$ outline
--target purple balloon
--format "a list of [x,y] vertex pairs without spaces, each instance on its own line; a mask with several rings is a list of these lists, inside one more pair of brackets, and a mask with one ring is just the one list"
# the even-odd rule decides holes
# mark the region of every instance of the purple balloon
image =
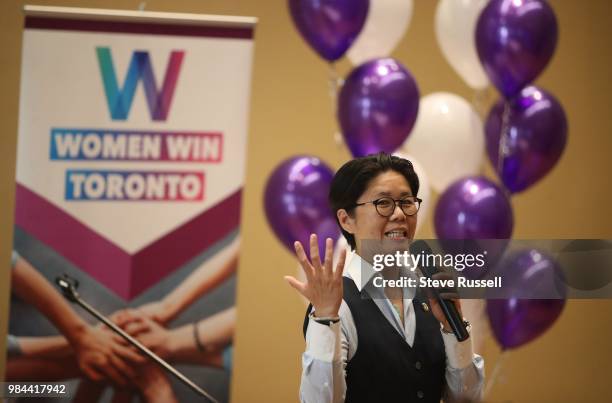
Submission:
[[440,197],[436,207],[434,222],[437,236],[441,239],[510,239],[513,228],[513,214],[511,205],[503,190],[497,185],[485,177],[468,177],[457,181],[450,185]]
[[[466,277],[472,279],[483,278],[489,274],[503,254],[505,250],[513,231],[513,213],[511,205],[503,190],[497,185],[485,177],[468,177],[457,181],[450,185],[441,196],[436,206],[434,221],[435,231],[445,252],[452,254],[469,254],[474,255],[486,253],[485,266],[466,269],[461,273]],[[464,240],[462,243],[456,240]]]
[[266,184],[264,205],[267,218],[270,225],[278,238],[290,251],[294,252],[294,241],[299,241],[305,246],[305,250],[309,255],[309,238],[312,233],[317,234],[321,258],[325,253],[325,239],[329,237],[335,240],[339,237],[340,233],[336,220],[328,204],[328,196],[330,184],[333,177],[333,170],[316,157],[308,156],[295,156],[284,161],[273,171]]
[[[561,313],[565,305],[565,294],[556,299],[521,299],[517,298],[497,299],[491,299],[487,301],[487,312],[494,335],[502,349],[507,349],[519,347],[540,336],[554,323]],[[504,280],[504,288],[514,288],[520,294],[524,294],[526,289],[532,291],[534,295],[542,294],[548,291],[538,291],[537,287],[551,287],[558,277],[560,270],[555,261],[549,256],[535,249],[530,249],[513,253],[501,263],[500,272]]]
[[540,0],[491,0],[483,10],[479,18],[476,29],[476,46],[480,60],[491,81],[505,97],[509,99],[519,93],[521,89],[533,81],[544,69],[553,55],[556,45],[558,33],[557,21],[553,11],[546,1]]
[[351,71],[340,92],[338,100],[338,117],[345,140],[354,157],[360,157],[383,151],[391,154],[404,143],[415,123],[419,107],[419,91],[416,83],[410,72],[396,60],[388,58],[370,60]]
[[[494,105],[489,113],[485,126],[487,153],[492,164],[507,189],[512,193],[523,191],[534,184],[546,175],[555,165],[560,158],[567,142],[567,121],[562,107],[556,99],[549,93],[534,86],[530,86],[522,90],[520,94],[508,103],[509,112],[507,122],[507,127],[503,127],[504,103],[501,99]],[[502,131],[506,133],[501,168],[498,164],[500,139]]]
[[329,61],[335,61],[344,55],[364,26],[369,6],[369,0],[289,0],[288,5],[293,20],[299,32],[309,45],[323,58]]

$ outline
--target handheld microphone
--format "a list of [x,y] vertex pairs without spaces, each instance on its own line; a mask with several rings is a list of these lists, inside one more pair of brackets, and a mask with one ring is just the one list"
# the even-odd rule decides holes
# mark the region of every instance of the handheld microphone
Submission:
[[[452,300],[444,299],[440,297],[437,289],[433,289],[434,295],[438,302],[442,310],[458,341],[463,341],[469,338],[469,334],[462,318]],[[419,240],[418,241],[412,242],[409,248],[411,255],[418,255],[420,254],[425,258],[420,261],[420,267],[421,271],[425,277],[430,278],[440,270],[433,264],[434,259],[426,258],[434,254],[428,244],[425,241]],[[429,264],[431,259],[431,264]]]

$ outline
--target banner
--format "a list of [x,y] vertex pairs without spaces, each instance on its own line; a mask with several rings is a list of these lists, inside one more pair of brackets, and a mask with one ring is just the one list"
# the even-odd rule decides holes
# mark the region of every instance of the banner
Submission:
[[239,251],[241,194],[244,183],[249,99],[255,18],[108,10],[27,6],[23,39],[16,187],[16,206],[7,381],[64,381],[72,396],[86,396],[86,401],[105,401],[118,394],[140,394],[145,400],[168,392],[182,402],[195,398],[193,391],[156,366],[87,313],[63,297],[54,281],[64,274],[77,282],[80,297],[221,401],[228,400],[234,330],[236,269]]

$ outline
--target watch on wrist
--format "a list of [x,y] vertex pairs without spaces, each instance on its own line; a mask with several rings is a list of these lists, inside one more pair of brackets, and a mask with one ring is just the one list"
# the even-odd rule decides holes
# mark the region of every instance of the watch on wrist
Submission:
[[320,324],[326,325],[329,326],[332,324],[338,323],[340,320],[339,316],[325,317],[318,317],[314,316],[314,313],[311,313],[310,316],[313,320]]

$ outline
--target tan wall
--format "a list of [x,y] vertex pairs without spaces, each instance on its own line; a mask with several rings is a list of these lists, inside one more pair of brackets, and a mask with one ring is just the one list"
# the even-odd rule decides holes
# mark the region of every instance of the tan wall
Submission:
[[[244,247],[238,290],[239,318],[237,333],[235,370],[232,388],[233,402],[297,402],[300,368],[300,354],[304,346],[301,331],[303,304],[282,280],[282,275],[296,272],[296,262],[274,237],[261,210],[263,186],[272,169],[284,158],[299,153],[315,154],[336,167],[349,158],[348,152],[336,146],[332,137],[336,127],[327,90],[328,67],[306,47],[292,26],[284,0],[157,0],[146,2],[149,10],[258,16],[260,20],[257,30],[250,126],[246,189],[243,210]],[[612,149],[612,125],[608,109],[611,92],[609,39],[612,35],[609,18],[612,14],[611,3],[606,0],[552,0],[560,25],[560,42],[552,63],[538,82],[557,96],[567,112],[570,127],[568,148],[557,168],[536,187],[513,199],[516,221],[515,238],[612,238],[612,195],[608,154]],[[524,347],[507,354],[501,377],[489,398],[490,402],[553,402],[568,401],[595,402],[612,401],[610,378],[612,371],[612,301],[570,301],[560,319],[546,335]],[[0,261],[7,267],[12,236],[16,131],[23,0],[3,0],[0,4],[0,89]],[[450,90],[471,100],[472,93],[444,61],[435,41],[433,30],[433,15],[436,2],[432,0],[417,0],[410,30],[393,55],[414,73],[422,94]],[[99,0],[95,1],[39,1],[35,4],[135,9],[140,1]],[[0,335],[5,333],[8,295],[8,271],[2,270],[0,280]],[[486,340],[485,353],[489,374],[499,353],[493,340]],[[344,60],[338,68],[345,74],[351,67]],[[430,221],[421,236],[433,236]],[[5,339],[0,338],[0,352]]]

